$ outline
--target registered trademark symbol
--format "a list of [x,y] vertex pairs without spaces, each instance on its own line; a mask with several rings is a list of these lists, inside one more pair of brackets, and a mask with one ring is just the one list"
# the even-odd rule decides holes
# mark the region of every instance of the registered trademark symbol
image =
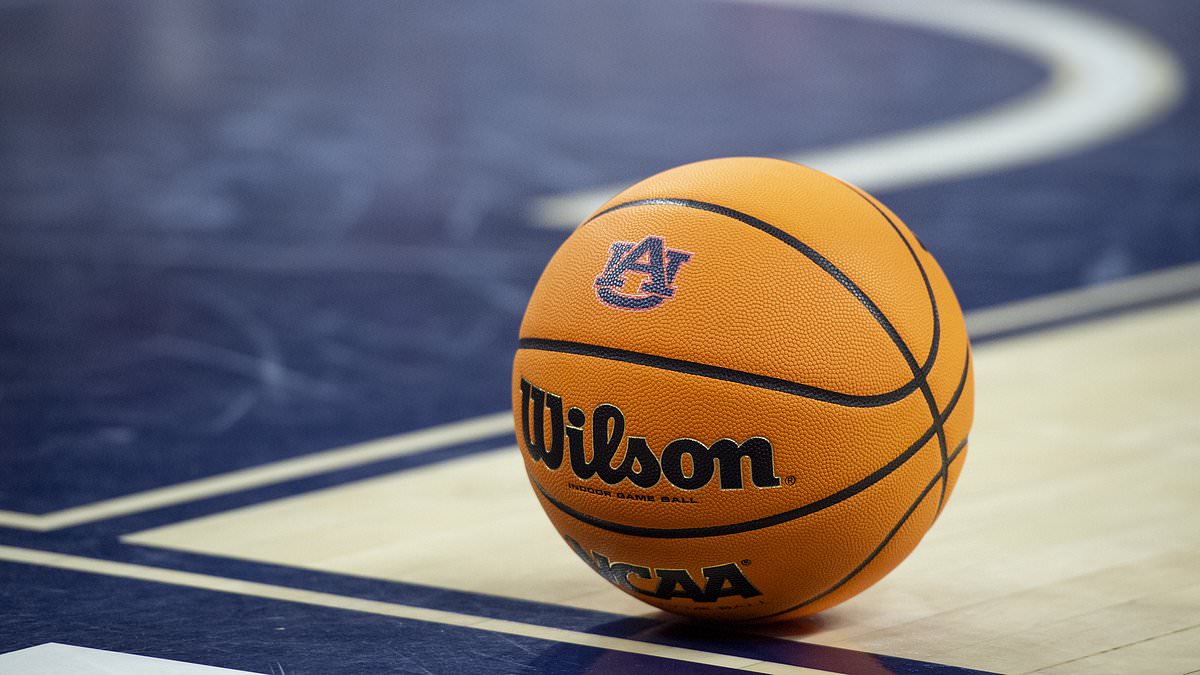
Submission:
[[790,486],[794,486],[796,483],[796,476],[790,475],[785,478],[786,485]]
[[743,566],[747,566],[750,565],[752,561],[749,559],[744,559],[740,561]]

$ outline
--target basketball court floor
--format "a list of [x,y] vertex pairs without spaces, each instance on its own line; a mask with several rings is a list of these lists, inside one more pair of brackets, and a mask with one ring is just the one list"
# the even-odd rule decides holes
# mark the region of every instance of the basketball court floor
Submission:
[[[4,0],[0,4],[0,673],[535,673],[539,672],[1200,673],[1200,96],[1200,6],[1188,1],[761,0],[463,3]],[[529,487],[514,440],[509,387],[518,323],[539,272],[574,224],[627,183],[684,162],[733,154],[792,158],[861,185],[897,211],[941,263],[968,313],[978,396],[970,453],[948,507],[911,557],[876,586],[822,614],[789,623],[734,627],[683,622],[623,595],[580,562],[552,528]]]

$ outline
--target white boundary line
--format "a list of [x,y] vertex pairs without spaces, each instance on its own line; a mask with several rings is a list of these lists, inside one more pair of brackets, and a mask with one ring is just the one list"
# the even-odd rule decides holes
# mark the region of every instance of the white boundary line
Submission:
[[[1185,72],[1171,53],[1146,32],[1082,10],[1018,0],[724,0],[840,13],[939,31],[1019,52],[1047,66],[1051,74],[1043,85],[1016,100],[948,122],[840,146],[790,154],[786,158],[833,174],[871,191],[904,188],[1029,164],[1078,151],[1149,124],[1176,105],[1185,89]],[[536,199],[530,206],[531,223],[548,228],[572,229],[626,185],[620,184]]]
[[90,648],[54,642],[47,642],[38,645],[0,654],[0,674],[41,675],[62,675],[66,673],[77,675],[265,675],[258,673],[107,650]]
[[[504,411],[408,433],[159,488],[41,515],[0,510],[0,526],[37,531],[48,531],[202,499],[434,449],[513,433],[512,412]],[[974,340],[1011,332],[1200,292],[1200,262],[1090,287],[1063,292],[966,313],[967,331]]]
[[0,560],[93,574],[193,588],[235,595],[339,609],[571,644],[764,673],[822,673],[826,672],[779,663],[570,630],[388,602],[371,600],[314,591],[155,567],[0,545]]
[[207,477],[40,515],[0,510],[0,526],[39,531],[47,531],[145,511],[315,475],[424,451],[513,433],[512,412],[507,411],[423,429],[408,433]]
[[1177,297],[1200,293],[1200,262],[1089,287],[1061,292],[970,312],[965,316],[968,333],[975,340],[1054,323],[1073,320],[1111,311],[1115,311]]

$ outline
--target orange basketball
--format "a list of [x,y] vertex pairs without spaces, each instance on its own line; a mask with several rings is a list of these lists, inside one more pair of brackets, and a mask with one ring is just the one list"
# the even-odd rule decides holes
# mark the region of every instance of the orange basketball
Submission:
[[651,177],[616,196],[582,224],[553,256],[536,286],[522,324],[513,377],[514,418],[528,476],[542,506],[567,543],[588,565],[620,589],[661,609],[703,619],[774,620],[815,613],[851,598],[884,576],[910,553],[945,505],[964,460],[974,401],[970,352],[960,307],[938,263],[899,219],[867,193],[823,173],[789,162],[758,158],[725,158],[689,164]]

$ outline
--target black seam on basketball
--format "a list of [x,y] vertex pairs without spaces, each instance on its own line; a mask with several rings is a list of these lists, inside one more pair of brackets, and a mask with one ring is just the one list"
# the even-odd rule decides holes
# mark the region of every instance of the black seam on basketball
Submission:
[[[620,209],[646,205],[672,205],[715,213],[751,226],[788,245],[799,252],[831,276],[858,300],[888,335],[909,364],[914,375],[922,370],[896,329],[879,308],[859,286],[834,264],[818,252],[793,235],[767,222],[745,213],[720,205],[696,200],[677,198],[650,198],[627,202],[610,207],[596,214],[583,223],[581,227],[604,215]],[[934,335],[927,360],[932,362],[936,356],[939,330],[936,303],[931,287],[926,278],[926,286],[933,311]],[[901,234],[902,239],[924,277],[924,270],[911,247]],[[879,211],[892,228],[899,234],[899,230],[883,212]]]
[[942,464],[938,471],[901,517],[899,521],[885,536],[881,542],[864,560],[842,579],[823,591],[799,603],[782,610],[741,621],[759,621],[791,612],[811,604],[832,593],[843,586],[864,570],[886,547],[905,524],[934,486],[947,478],[950,466],[965,448],[969,437],[965,437],[949,456],[949,461]]
[[[924,267],[915,251],[895,223],[877,204],[856,188],[842,181],[834,179],[857,195],[883,217],[904,244],[922,277],[930,303],[933,323],[931,345],[925,364],[919,364],[896,329],[870,297],[835,265],[821,254],[794,236],[771,224],[742,212],[716,204],[683,198],[652,198],[632,201],[615,205],[596,214],[582,224],[585,225],[599,217],[619,209],[645,205],[674,205],[716,213],[754,227],[790,246],[816,264],[845,288],[864,306],[893,342],[913,374],[912,383],[919,387],[931,414],[942,463],[946,464],[948,453],[944,430],[938,420],[938,405],[927,380],[927,374],[932,369],[940,344],[940,320],[936,299]],[[943,481],[939,505],[944,501],[946,485]]]
[[832,494],[813,502],[781,513],[741,522],[722,525],[682,528],[657,528],[631,525],[605,520],[570,507],[551,496],[535,477],[527,471],[532,484],[547,501],[560,511],[575,519],[600,529],[630,536],[671,539],[684,538],[698,538],[738,534],[789,522],[828,508],[860,493],[889,475],[913,457],[935,434],[935,427],[945,421],[955,410],[965,386],[970,366],[970,353],[968,352],[959,382],[946,408],[939,413],[937,422],[929,428],[905,450],[887,463],[864,478]]
[[[617,210],[646,205],[671,205],[711,212],[749,225],[788,245],[816,264],[845,288],[863,305],[898,348],[913,374],[913,379],[891,392],[869,395],[852,395],[776,378],[711,365],[591,344],[543,338],[521,338],[519,348],[570,353],[628,362],[784,392],[846,406],[867,407],[882,405],[899,400],[923,385],[928,390],[926,379],[935,362],[939,347],[940,325],[936,301],[924,269],[912,248],[886,213],[880,213],[904,243],[924,280],[931,307],[933,325],[931,345],[924,363],[919,365],[894,327],[875,303],[833,263],[794,236],[758,218],[724,206],[695,200],[676,198],[650,198],[617,204],[595,214],[580,226],[585,226],[599,217]],[[923,390],[928,403],[930,396]]]
[[847,407],[877,407],[900,401],[919,387],[916,378],[894,391],[870,395],[857,395],[838,392],[791,381],[707,364],[580,342],[534,338],[522,338],[518,344],[519,349],[564,353],[618,361],[771,390]]
[[[931,301],[934,323],[933,339],[936,343],[940,340],[940,322],[935,297],[927,274],[914,249],[889,215],[877,204],[875,200],[856,187],[839,179],[834,179],[852,191],[876,210],[891,226],[908,250],[919,270]],[[927,380],[923,378],[921,385],[922,393],[925,398],[931,414],[936,423],[938,405]],[[944,466],[949,462],[944,429],[939,425],[937,431],[941,461]],[[940,513],[945,501],[947,486],[947,480],[944,474],[941,484],[937,511]]]

